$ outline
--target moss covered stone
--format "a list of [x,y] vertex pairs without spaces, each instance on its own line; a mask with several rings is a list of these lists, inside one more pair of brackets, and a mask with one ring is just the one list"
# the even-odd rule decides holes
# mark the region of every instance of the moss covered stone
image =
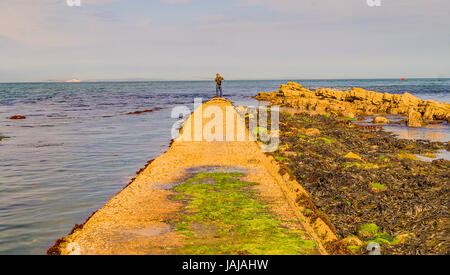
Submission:
[[360,228],[358,231],[358,236],[363,239],[371,239],[377,235],[379,228],[376,224],[372,223],[367,223],[360,227]]
[[259,255],[270,254],[313,254],[317,252],[316,244],[311,240],[304,238],[304,232],[287,229],[277,217],[271,213],[267,205],[256,199],[255,191],[249,189],[257,183],[246,182],[238,179],[244,175],[237,173],[201,173],[174,188],[180,195],[175,198],[189,198],[184,210],[187,214],[174,222],[176,230],[185,237],[185,243],[179,254],[211,255],[224,254],[255,254]]

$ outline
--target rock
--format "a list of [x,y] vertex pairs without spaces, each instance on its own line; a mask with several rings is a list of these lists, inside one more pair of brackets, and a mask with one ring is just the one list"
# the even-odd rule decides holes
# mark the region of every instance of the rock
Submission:
[[302,85],[299,84],[295,82],[288,82],[287,84],[289,87],[290,88],[298,90],[302,90],[303,89]]
[[351,152],[349,153],[343,157],[350,159],[356,159],[362,161],[363,161],[361,157],[356,154],[355,154]]
[[378,116],[373,119],[373,123],[381,124],[385,124],[390,123],[390,120],[385,117],[381,116]]
[[394,238],[394,244],[402,244],[406,243],[414,237],[415,237],[415,234],[413,233],[402,233],[398,235]]
[[344,111],[340,113],[342,114],[341,115],[344,117],[348,118],[352,118],[352,119],[356,118],[356,116],[353,112],[349,111]]
[[395,156],[399,159],[405,159],[416,160],[419,158],[416,155],[408,153],[400,153]]
[[319,136],[321,134],[319,130],[315,128],[309,128],[305,130],[305,134],[308,136]]
[[351,235],[353,236],[349,236],[343,239],[342,238],[342,242],[348,246],[359,246],[363,245],[363,241],[361,241],[357,236]]
[[283,152],[283,155],[286,157],[290,157],[294,158],[297,157],[298,154],[296,152],[290,151],[287,151]]
[[17,120],[22,119],[26,119],[26,117],[21,115],[16,115],[9,118],[10,119]]
[[[327,88],[320,88],[315,91],[309,90],[294,82],[289,82],[285,85],[281,85],[278,91],[267,93],[260,92],[255,98],[259,100],[270,101],[272,105],[278,105],[313,111],[320,114],[330,112],[347,117],[354,117],[363,114],[377,114],[384,113],[396,115],[409,115],[412,109],[414,112],[411,121],[411,125],[419,125],[421,119],[428,121],[439,120],[450,120],[450,104],[446,103],[441,103],[431,100],[422,100],[409,93],[399,94],[392,94],[370,91],[360,88],[356,88],[346,91],[340,91]],[[419,114],[424,116],[419,118]]]
[[408,124],[406,124],[410,127],[422,127],[423,125],[422,115],[418,112],[414,110],[410,110],[408,114]]
[[379,228],[376,224],[372,223],[370,223],[362,225],[358,231],[358,237],[359,237],[363,239],[371,239],[375,237],[378,233]]

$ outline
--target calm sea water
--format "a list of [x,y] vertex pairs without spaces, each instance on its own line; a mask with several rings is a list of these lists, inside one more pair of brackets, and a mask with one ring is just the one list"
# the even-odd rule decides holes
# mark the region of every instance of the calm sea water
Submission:
[[[206,100],[215,94],[214,83],[203,81],[183,82],[133,82],[111,83],[79,83],[75,84],[57,83],[0,84],[0,136],[11,137],[0,142],[0,254],[44,254],[57,238],[65,236],[76,223],[81,223],[94,211],[98,209],[125,186],[134,175],[149,159],[153,159],[167,150],[170,140],[170,129],[177,120],[170,117],[171,108],[177,105],[186,105],[193,108],[193,97],[201,97]],[[409,92],[421,98],[450,102],[450,79],[412,79],[407,81],[393,80],[296,80],[307,88],[330,87],[340,89],[359,87],[382,92],[398,93]],[[248,105],[257,103],[250,97],[260,91],[275,91],[285,80],[271,81],[228,81],[224,83],[224,95],[236,104]],[[157,108],[164,108],[158,111],[136,115],[127,115],[128,112]],[[8,120],[12,115],[26,115],[26,120]],[[448,128],[436,130],[444,133],[444,139],[448,140]]]

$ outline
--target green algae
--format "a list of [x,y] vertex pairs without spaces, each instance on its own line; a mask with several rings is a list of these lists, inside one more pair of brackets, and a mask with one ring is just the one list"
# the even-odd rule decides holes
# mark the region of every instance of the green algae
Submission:
[[269,254],[316,254],[316,244],[311,240],[303,238],[304,232],[300,230],[288,230],[280,220],[270,212],[266,204],[256,199],[256,192],[249,189],[257,183],[246,182],[239,179],[244,174],[236,173],[201,173],[181,184],[173,189],[182,196],[173,198],[189,198],[184,209],[185,215],[175,222],[175,230],[185,237],[184,247],[180,249],[179,254],[212,255],[225,254],[229,255],[242,254],[264,255]]
[[333,140],[327,138],[321,137],[317,138],[317,140],[319,140],[323,141],[328,144],[334,143],[333,142]]
[[344,120],[353,121],[357,121],[357,119],[356,118],[346,117],[340,117]]
[[362,225],[358,231],[358,236],[363,239],[371,239],[378,234],[379,227],[376,224],[372,223],[369,223]]
[[252,135],[255,137],[260,136],[264,136],[268,135],[268,131],[267,128],[263,127],[257,127],[252,130]]
[[371,187],[378,190],[383,191],[387,190],[387,187],[385,185],[375,182],[373,183],[371,183]]
[[289,160],[289,158],[279,156],[275,156],[275,159],[282,162],[288,162]]

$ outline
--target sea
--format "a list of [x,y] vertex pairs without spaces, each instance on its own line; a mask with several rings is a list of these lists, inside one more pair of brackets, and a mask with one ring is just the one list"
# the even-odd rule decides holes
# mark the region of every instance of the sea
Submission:
[[[44,254],[55,240],[68,234],[73,226],[84,222],[92,213],[100,208],[113,196],[123,189],[149,159],[153,159],[167,150],[171,140],[171,129],[181,119],[172,116],[172,109],[177,106],[186,106],[193,110],[194,98],[201,98],[205,101],[215,95],[215,85],[213,81],[150,81],[146,82],[29,83],[0,83],[0,137],[6,137],[0,141],[0,254]],[[260,91],[274,91],[288,81],[295,81],[310,89],[326,87],[344,90],[359,87],[379,92],[398,93],[408,92],[422,99],[450,102],[450,79],[369,79],[313,80],[291,79],[287,80],[267,80],[225,81],[223,85],[224,95],[236,105],[256,106],[257,102],[252,97]],[[400,138],[428,139],[448,142],[450,134],[449,127],[445,124],[437,127],[418,130],[400,126],[386,126],[398,134]],[[13,115],[27,116],[25,120],[10,120]],[[154,110],[136,114],[128,114],[146,110]]]

